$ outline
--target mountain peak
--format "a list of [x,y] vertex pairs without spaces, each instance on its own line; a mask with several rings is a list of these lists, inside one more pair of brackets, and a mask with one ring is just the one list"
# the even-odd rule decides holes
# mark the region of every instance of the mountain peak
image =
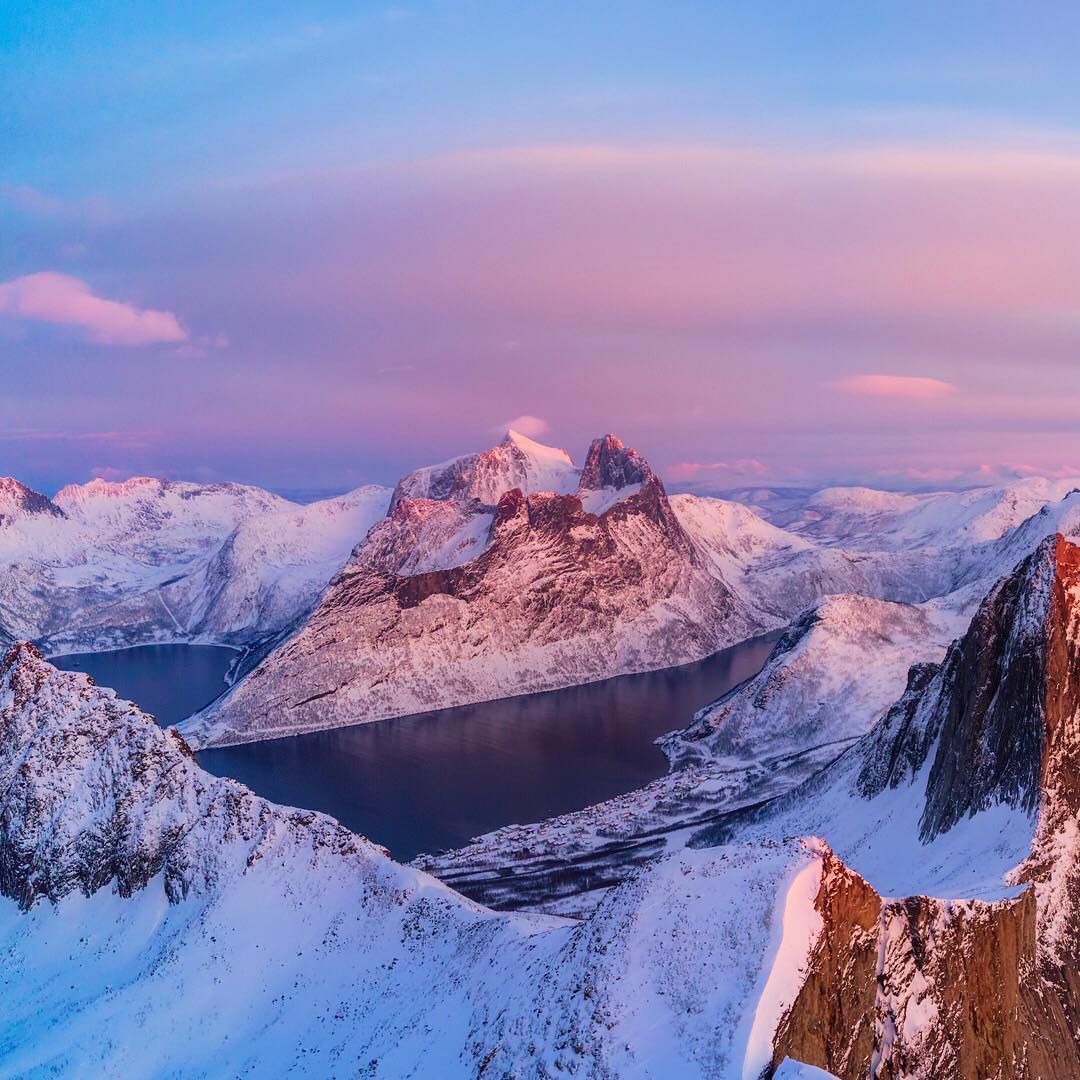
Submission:
[[592,441],[580,479],[580,489],[584,491],[608,488],[619,489],[638,484],[643,484],[654,475],[646,460],[635,449],[627,447],[616,435],[610,433]]
[[12,477],[0,477],[0,527],[26,515],[45,514],[57,517],[64,517],[64,512],[48,498]]
[[526,495],[542,492],[572,493],[577,486],[578,472],[566,450],[545,446],[509,428],[500,444],[488,450],[461,456],[439,464],[416,469],[399,480],[391,500],[390,513],[406,498],[462,501],[475,500],[493,508],[505,492],[519,487]]

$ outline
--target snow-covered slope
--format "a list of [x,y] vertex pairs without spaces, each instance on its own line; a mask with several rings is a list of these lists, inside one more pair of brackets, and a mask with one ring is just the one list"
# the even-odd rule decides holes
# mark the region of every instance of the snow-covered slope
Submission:
[[390,493],[384,487],[369,485],[335,498],[244,518],[226,538],[191,588],[198,601],[192,606],[191,632],[200,639],[244,643],[282,630],[312,607],[331,578],[338,572],[353,548],[385,514]]
[[672,763],[672,772],[646,787],[583,810],[538,823],[508,826],[478,838],[463,849],[419,858],[416,863],[470,894],[494,905],[580,912],[596,904],[604,889],[645,860],[682,846],[707,822],[791,790],[865,734],[903,692],[911,664],[941,660],[951,639],[966,627],[967,617],[931,604],[915,606],[842,595],[822,601],[800,615],[781,636],[761,672],[698,714],[690,725],[659,740]]
[[808,498],[799,517],[788,523],[787,529],[809,537],[855,549],[870,549],[884,546],[893,549],[970,547],[998,539],[1050,503],[1057,502],[1080,485],[1080,477],[1056,478],[1031,477],[998,485],[953,492],[906,494],[863,488],[827,488]]
[[864,735],[897,698],[912,664],[941,660],[949,643],[964,627],[967,620],[929,605],[915,606],[841,594],[822,600],[798,617],[781,637],[761,674],[701,711],[688,727],[665,736],[660,742],[675,767],[710,762],[731,770],[768,756],[794,753],[830,743],[840,749],[848,742]]
[[820,851],[793,842],[685,853],[651,867],[616,889],[585,922],[488,912],[418,871],[395,864],[378,848],[320,814],[270,805],[237,783],[202,773],[179,738],[81,674],[55,671],[30,646],[18,646],[0,664],[0,947],[3,951],[0,1077],[248,1075],[430,1077],[525,1076],[755,1077],[774,1060],[774,1035],[797,994],[822,923],[813,906],[825,866]]
[[891,546],[863,550],[834,545],[775,527],[739,503],[687,495],[673,496],[672,507],[684,528],[729,584],[763,615],[762,623],[783,623],[823,595],[849,593],[916,604],[956,588],[960,555],[945,557],[936,548],[896,550]]
[[540,444],[511,429],[499,445],[487,451],[461,456],[440,464],[419,469],[402,478],[394,490],[390,508],[395,508],[402,499],[475,500],[490,506],[496,505],[503,494],[516,488],[527,494],[539,492],[570,493],[578,488],[579,474],[570,457],[565,451]]
[[[662,484],[637,454],[609,436],[594,442],[582,474],[583,493],[605,491],[607,507],[599,516],[583,509],[582,495],[505,491],[490,519],[490,537],[482,535],[489,516],[482,503],[447,497],[448,511],[435,500],[403,498],[335,580],[307,621],[218,703],[185,724],[184,733],[199,745],[226,745],[568,685],[696,659],[754,633],[762,619],[735,595],[685,532],[668,503]],[[417,537],[428,554],[416,573]],[[458,563],[483,543],[482,554]]]
[[[888,789],[919,812],[931,863],[944,836],[989,837],[999,811],[1019,815],[1036,837],[1012,877],[1026,892],[990,901],[905,894],[891,900],[821,839],[775,840],[748,832],[785,823],[802,794],[777,816],[757,820],[740,841],[680,851],[647,865],[611,891],[582,922],[487,911],[319,814],[270,805],[235,782],[203,774],[179,737],[77,673],[56,672],[29,646],[16,646],[0,664],[0,946],[3,952],[0,1076],[264,1075],[425,1077],[748,1078],[806,1074],[799,1061],[841,1078],[1075,1076],[1080,1059],[1069,1021],[1077,1001],[1076,743],[1080,549],[1044,548],[990,599],[941,667],[855,752],[863,788],[848,790],[848,814]],[[844,781],[831,769],[814,790],[825,806]],[[998,863],[1017,854],[1009,830]],[[1032,749],[1039,763],[1034,789],[1028,776]]]
[[383,488],[364,488],[345,496],[301,508],[261,489],[235,484],[196,484],[137,477],[119,484],[100,480],[64,488],[52,502],[39,495],[30,500],[20,485],[7,485],[7,507],[14,489],[21,513],[4,512],[0,536],[0,624],[9,637],[31,637],[53,652],[91,650],[157,641],[209,640],[242,645],[281,631],[309,607],[370,526],[383,515],[390,493]]

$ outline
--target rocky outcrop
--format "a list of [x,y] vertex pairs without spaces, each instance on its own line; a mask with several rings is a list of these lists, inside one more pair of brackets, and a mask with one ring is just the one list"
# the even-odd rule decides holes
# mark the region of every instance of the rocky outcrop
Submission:
[[823,922],[799,994],[778,1027],[774,1044],[774,1068],[787,1056],[821,1067],[844,1080],[956,1077],[960,1080],[979,1080],[986,1077],[1072,1077],[1080,1075],[1080,1057],[1059,992],[1038,976],[1036,902],[1034,890],[1002,902],[946,901],[919,896],[887,901],[827,850],[815,905]]
[[608,488],[619,489],[644,483],[654,475],[646,460],[634,449],[626,447],[615,434],[607,434],[591,443],[581,475],[579,487],[582,491]]
[[37,492],[11,477],[0,477],[0,528],[10,524],[23,517],[31,515],[47,515],[60,518],[65,516],[62,509],[45,496]]
[[979,607],[966,634],[951,646],[941,666],[931,672],[923,668],[913,674],[913,684],[864,747],[858,786],[867,798],[911,780],[929,764],[919,835],[928,842],[964,819],[1000,802],[1033,813],[1045,784],[1045,762],[1065,725],[1060,717],[1074,715],[1080,702],[1080,688],[1071,665],[1077,663],[1068,634],[1074,621],[1080,550],[1059,536],[1048,538],[1007,577],[998,583]]

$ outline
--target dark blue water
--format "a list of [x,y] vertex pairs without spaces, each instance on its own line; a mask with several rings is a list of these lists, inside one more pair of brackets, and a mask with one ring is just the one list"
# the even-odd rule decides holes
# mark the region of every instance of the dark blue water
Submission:
[[[387,847],[402,861],[424,852],[459,846],[479,834],[507,824],[531,822],[583,807],[639,787],[664,774],[667,762],[651,740],[687,722],[695,711],[759,670],[770,652],[775,634],[738,645],[699,663],[567,689],[225,749],[203,751],[197,756],[204,769],[236,778],[275,802],[321,810]],[[231,651],[199,646],[157,646],[63,659],[64,666],[74,659],[101,684],[110,685],[170,724],[220,694]],[[167,707],[174,694],[183,704]]]
[[85,671],[99,685],[113,688],[123,697],[135,702],[164,726],[175,724],[210,702],[225,690],[225,677],[231,663],[238,654],[235,650],[217,646],[197,646],[180,644],[142,646],[107,652],[76,654],[52,658],[51,662],[61,669]]

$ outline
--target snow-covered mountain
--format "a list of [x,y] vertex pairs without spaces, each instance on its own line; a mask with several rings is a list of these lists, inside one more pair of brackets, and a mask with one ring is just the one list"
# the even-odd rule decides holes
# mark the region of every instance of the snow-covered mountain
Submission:
[[272,805],[235,782],[202,773],[180,738],[81,674],[56,671],[29,645],[11,649],[0,665],[0,943],[4,958],[0,1076],[296,1075],[472,1078],[477,1076],[692,1077],[757,1076],[782,1057],[775,1040],[795,996],[820,923],[812,909],[826,864],[818,848],[792,842],[684,852],[647,869],[614,891],[585,922],[487,911],[418,871],[393,863],[383,850],[321,815]]
[[[439,484],[442,499],[399,497],[389,518],[372,532],[298,631],[270,654],[219,703],[184,724],[185,735],[198,745],[226,745],[586,682],[623,672],[673,665],[701,657],[756,632],[765,620],[728,587],[719,569],[691,539],[670,506],[662,484],[639,455],[610,435],[593,442],[575,494],[503,489],[494,508]],[[504,486],[487,476],[492,492]],[[419,544],[428,554],[417,562]]]
[[391,502],[391,510],[404,499],[415,499],[476,501],[491,506],[496,505],[503,494],[516,488],[527,494],[539,492],[570,494],[578,488],[579,474],[570,457],[564,450],[548,447],[509,429],[500,445],[486,451],[461,456],[440,464],[415,470],[401,479],[395,488]]
[[6,481],[0,496],[0,634],[35,639],[52,652],[91,650],[157,641],[200,640],[243,645],[281,631],[311,605],[361,537],[385,511],[390,492],[378,487],[362,488],[348,495],[301,507],[263,490],[236,484],[199,484],[136,478],[116,484],[100,480],[66,487],[51,501],[16,483]]
[[778,513],[784,516],[784,528],[802,535],[840,543],[849,548],[874,548],[886,544],[892,547],[952,547],[961,544],[973,545],[998,539],[1050,503],[1056,502],[1080,486],[1080,476],[1061,478],[1030,477],[999,484],[962,490],[911,494],[857,487],[831,487],[809,492],[789,492],[785,499],[774,493],[768,498],[762,496],[762,488],[731,493],[735,501],[745,501],[770,521]]
[[[801,976],[774,1036],[774,1066],[786,1055],[842,1077],[1080,1076],[1080,1061],[1071,1020],[1077,1007],[1078,933],[1080,929],[1080,727],[1080,548],[1052,535],[989,592],[965,632],[939,662],[913,665],[905,692],[863,738],[780,798],[762,798],[695,828],[690,820],[671,839],[703,851],[775,845],[785,836],[816,833],[822,862],[805,909],[784,898],[794,926],[812,926],[809,950],[800,932]],[[619,882],[619,861],[633,847],[610,833],[606,852],[594,851],[590,865],[547,868],[554,880],[580,872],[579,888]],[[775,666],[763,674],[759,690],[775,682]],[[637,863],[643,866],[665,849],[654,846]],[[493,863],[486,882],[496,892],[498,874]],[[865,666],[865,653],[851,658],[851,670]],[[776,658],[797,652],[798,641]]]
[[1019,536],[1026,517],[1069,489],[1069,481],[1023,480],[998,488],[920,495],[833,488],[807,496],[788,529],[778,528],[741,503],[688,495],[669,497],[643,457],[611,435],[594,441],[580,473],[564,451],[548,448],[511,432],[497,448],[410,473],[397,485],[388,516],[375,526],[315,609],[232,692],[186,726],[185,733],[197,745],[224,745],[419,712],[696,660],[741,638],[781,626],[824,595],[851,594],[910,604],[955,594],[945,608],[967,615],[990,583],[1038,540]]
[[6,1014],[0,1074],[27,1076],[79,1072],[109,1075],[290,1072],[296,1075],[749,1077],[808,1074],[797,1062],[838,1077],[1051,1077],[1080,1075],[1080,1053],[1073,1035],[1080,936],[1080,549],[1053,535],[992,590],[939,664],[915,664],[903,694],[865,736],[793,791],[688,828],[685,846],[642,862],[579,921],[483,909],[321,815],[273,806],[234,782],[202,773],[179,737],[79,674],[55,671],[28,645],[15,646],[0,665],[0,924]]

